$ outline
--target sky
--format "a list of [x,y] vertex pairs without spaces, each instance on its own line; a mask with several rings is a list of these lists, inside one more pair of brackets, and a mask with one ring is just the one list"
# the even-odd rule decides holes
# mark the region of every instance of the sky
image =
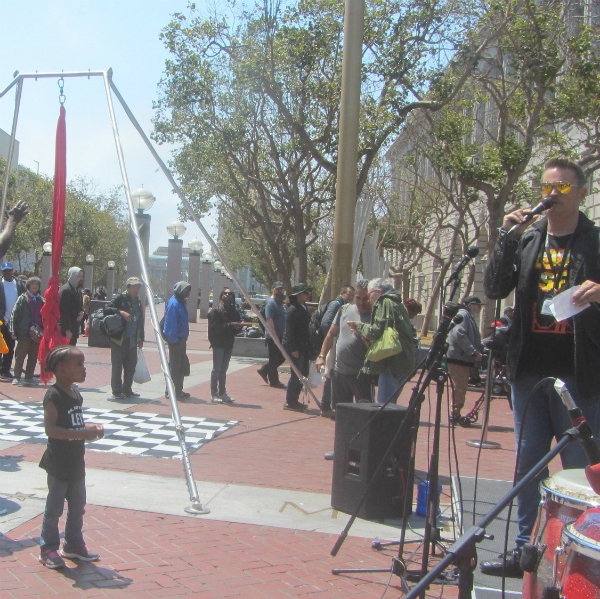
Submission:
[[[153,103],[158,97],[158,86],[168,54],[158,35],[176,12],[189,13],[186,0],[0,0],[0,92],[9,85],[16,69],[22,73],[113,69],[113,81],[147,135],[152,131]],[[107,191],[122,183],[102,77],[65,79],[67,131],[67,175],[69,180],[84,176],[94,181],[99,192]],[[36,171],[52,176],[54,169],[54,150],[56,126],[59,111],[57,79],[29,79],[24,81],[16,138],[20,142],[19,163]],[[160,245],[166,245],[169,237],[165,226],[177,218],[177,199],[164,175],[120,106],[113,96],[117,121],[131,191],[143,186],[153,191],[156,201],[149,213],[152,217],[150,254]],[[0,101],[0,128],[9,133],[12,127],[15,95],[12,89]],[[208,245],[195,223],[188,222],[183,244],[197,237],[203,240],[205,251]],[[168,164],[173,147],[156,146],[163,161]],[[202,221],[212,236],[216,234],[214,219],[208,217]],[[201,9],[202,0],[195,5]]]

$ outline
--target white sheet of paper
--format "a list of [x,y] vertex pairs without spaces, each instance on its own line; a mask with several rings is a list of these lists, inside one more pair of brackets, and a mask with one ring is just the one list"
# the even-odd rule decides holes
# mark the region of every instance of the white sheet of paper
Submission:
[[554,297],[550,305],[552,311],[554,316],[557,321],[562,321],[581,312],[591,305],[589,303],[581,307],[575,306],[572,302],[572,296],[581,286],[574,286],[560,293]]

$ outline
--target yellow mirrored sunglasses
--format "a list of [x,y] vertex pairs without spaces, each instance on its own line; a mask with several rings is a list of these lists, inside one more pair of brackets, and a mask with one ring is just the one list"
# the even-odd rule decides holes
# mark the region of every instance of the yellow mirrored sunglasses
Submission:
[[548,196],[552,191],[555,187],[559,192],[561,194],[568,194],[572,188],[577,188],[578,186],[574,185],[570,182],[559,181],[549,183],[551,182],[542,183],[539,188],[542,197]]

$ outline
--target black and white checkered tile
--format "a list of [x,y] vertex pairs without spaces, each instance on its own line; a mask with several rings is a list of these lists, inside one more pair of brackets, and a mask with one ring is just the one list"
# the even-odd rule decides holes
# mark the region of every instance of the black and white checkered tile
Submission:
[[[181,459],[181,449],[171,416],[142,412],[131,412],[90,408],[83,407],[86,423],[103,424],[105,431],[104,438],[86,443],[86,449],[144,456],[165,457]],[[29,402],[17,402],[10,400],[0,400],[0,440],[28,443],[47,443],[43,422],[43,410],[41,404]],[[181,417],[182,423],[185,429],[185,441],[190,454],[212,439],[235,425],[237,421],[226,421],[203,418]]]

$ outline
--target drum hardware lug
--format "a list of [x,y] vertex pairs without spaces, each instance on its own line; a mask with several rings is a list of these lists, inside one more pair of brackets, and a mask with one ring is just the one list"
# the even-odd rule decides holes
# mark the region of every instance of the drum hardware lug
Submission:
[[496,537],[492,534],[484,534],[484,536],[483,538],[487,540],[494,540],[495,538]]
[[541,599],[561,599],[561,589],[556,587],[545,587],[542,592]]
[[523,546],[521,556],[520,563],[521,569],[525,572],[532,573],[536,571],[547,547],[547,545],[537,545],[528,543]]
[[554,588],[561,589],[558,585],[560,576],[558,570],[558,563],[560,558],[566,553],[566,549],[570,543],[570,541],[566,541],[568,542],[564,542],[562,547],[558,547],[555,549],[553,561],[553,584]]

